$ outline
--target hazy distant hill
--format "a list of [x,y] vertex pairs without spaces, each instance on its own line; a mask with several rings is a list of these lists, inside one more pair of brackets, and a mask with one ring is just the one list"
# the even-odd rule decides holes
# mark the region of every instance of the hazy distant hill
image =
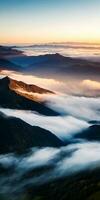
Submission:
[[20,66],[16,64],[15,65],[12,61],[8,60],[14,56],[15,57],[20,55],[21,57],[22,53],[22,52],[12,48],[13,47],[1,46],[0,47],[0,69],[4,69],[18,71],[20,70]]
[[71,75],[78,76],[82,75],[89,78],[89,76],[93,77],[94,76],[99,76],[100,72],[100,63],[82,59],[69,57],[65,57],[57,53],[55,54],[49,54],[37,56],[26,56],[22,51],[16,50],[16,49],[12,47],[8,47],[0,46],[0,68],[12,70],[17,71],[21,71],[26,73],[40,75],[44,77],[47,76],[51,77],[56,76],[62,76]]
[[13,62],[10,61],[5,58],[0,58],[0,68],[1,70],[4,69],[2,70],[6,69],[7,70],[20,71],[20,66],[18,66],[18,65],[13,63]]
[[93,76],[100,74],[100,65],[99,63],[90,61],[77,58],[65,57],[59,54],[46,54],[48,55],[32,56],[20,56],[11,58],[11,60],[14,64],[19,65],[22,67],[22,70],[28,73],[32,73],[37,75],[41,75],[45,77],[46,75],[51,76],[58,75],[62,76],[63,75],[83,75],[88,77],[92,75]]
[[0,58],[2,58],[10,56],[15,56],[23,54],[22,53],[22,51],[17,50],[12,47],[8,46],[1,46],[0,44]]

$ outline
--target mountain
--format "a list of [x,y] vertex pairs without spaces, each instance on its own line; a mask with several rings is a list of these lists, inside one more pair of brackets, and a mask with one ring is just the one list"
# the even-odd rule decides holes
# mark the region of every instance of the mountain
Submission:
[[7,117],[1,113],[0,114],[0,154],[11,152],[23,152],[27,149],[33,147],[59,147],[63,145],[64,145],[62,141],[53,134],[50,132],[46,130],[39,127],[32,126],[17,118],[11,117]]
[[[0,106],[4,108],[18,109],[31,110],[38,112],[41,114],[49,116],[54,116],[58,115],[58,113],[49,108],[42,102],[38,102],[33,99],[32,101],[27,94],[25,97],[23,92],[20,92],[20,94],[18,94],[16,88],[19,88],[20,85],[20,88],[23,84],[25,90],[25,85],[28,92],[29,88],[30,87],[21,82],[21,83],[17,81],[11,79],[7,77],[0,79]],[[48,92],[48,90],[42,89],[38,87],[33,86],[33,88],[31,84],[31,89],[36,92],[36,88],[39,90],[37,91],[45,92],[43,91]],[[18,87],[17,85],[18,83]]]
[[0,58],[0,69],[2,70],[6,69],[7,70],[19,71],[20,69],[20,67],[16,64],[14,64],[14,63],[10,61],[5,58]]
[[25,82],[15,80],[8,77],[5,78],[8,79],[9,83],[9,88],[12,90],[16,91],[20,90],[21,92],[21,90],[25,92],[30,92],[42,94],[49,94],[47,93],[52,94],[53,94],[55,93],[51,91],[37,86],[36,85],[32,85],[31,83],[31,85],[29,84],[23,83]]
[[94,125],[91,126],[87,129],[76,135],[75,134],[75,138],[79,138],[84,139],[91,141],[98,141],[99,143],[100,139],[100,125],[96,125],[98,124]]
[[13,56],[22,55],[23,52],[15,49],[14,47],[6,46],[4,46],[0,45],[0,58],[8,57],[9,56]]
[[66,57],[63,56],[57,53],[55,54],[50,54],[35,56],[25,56],[27,55],[20,56],[20,55],[17,57],[12,57],[12,58],[11,60],[16,63],[24,67],[26,66],[30,66],[30,68],[32,64],[32,66],[34,65],[50,63],[55,64],[53,63],[57,64],[57,63],[61,64],[66,63]]
[[0,67],[1,69],[5,69],[23,72],[30,74],[39,75],[43,77],[47,76],[48,77],[64,77],[67,75],[71,75],[80,77],[80,75],[84,77],[85,78],[92,78],[95,76],[99,77],[100,71],[100,63],[83,59],[80,58],[68,57],[63,56],[57,53],[55,54],[49,54],[37,56],[25,56],[23,52],[12,47],[8,47],[0,46],[0,58],[1,62]]
[[13,57],[16,57],[20,55],[21,56],[22,54],[23,56],[22,51],[17,50],[11,47],[5,46],[0,46],[0,68],[1,70],[4,69],[16,71],[20,71],[20,66],[16,64],[15,65],[12,61],[8,60]]
[[100,121],[98,120],[92,120],[88,122],[91,124],[100,125]]
[[85,76],[94,75],[98,75],[98,72],[100,75],[100,64],[97,62],[90,61],[78,58],[66,57],[63,56],[57,53],[55,54],[51,54],[36,56],[24,56],[26,55],[16,57],[12,57],[11,60],[13,63],[21,66],[23,71],[25,71],[28,73],[35,73],[36,75],[40,75],[39,74],[43,76],[47,75],[49,76],[54,75],[58,76],[56,75],[78,75],[82,74]]

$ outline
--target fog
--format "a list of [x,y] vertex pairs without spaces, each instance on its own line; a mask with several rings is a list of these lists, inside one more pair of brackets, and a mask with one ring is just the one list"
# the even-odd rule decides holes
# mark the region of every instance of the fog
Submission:
[[41,115],[38,113],[30,111],[10,109],[0,108],[0,111],[9,116],[17,117],[23,120],[33,126],[38,126],[48,130],[55,134],[57,136],[64,140],[76,133],[80,132],[90,126],[89,121],[94,120],[100,121],[100,98],[91,98],[74,96],[64,95],[40,95],[46,102],[47,106],[60,113],[62,115],[54,117]]
[[28,46],[20,46],[16,48],[19,50],[25,51],[24,52],[24,54],[28,55],[26,56],[35,55],[44,55],[49,53],[50,54],[58,53],[65,56],[79,57],[91,60],[92,59],[96,61],[100,62],[100,45],[96,44],[91,44],[75,43],[52,43],[48,44],[40,44]]
[[93,120],[99,120],[100,118],[100,109],[99,111],[100,105],[100,98],[90,97],[92,98],[81,96],[83,97],[75,96],[64,95],[66,94],[62,95],[58,95],[60,96],[54,95],[52,95],[52,97],[45,96],[48,101],[48,105],[55,110],[59,111],[60,113],[70,115],[79,119],[85,120],[88,121],[92,119]]
[[[12,194],[20,191],[24,191],[25,187],[29,185],[38,185],[53,180],[63,177],[69,176],[87,169],[91,170],[100,167],[100,142],[92,142],[84,140],[76,140],[74,136],[83,130],[85,130],[93,124],[89,121],[100,121],[100,97],[92,97],[65,94],[59,92],[53,95],[45,94],[35,94],[41,99],[45,102],[46,106],[47,106],[58,112],[59,112],[60,116],[50,116],[40,115],[39,113],[31,111],[19,110],[3,108],[0,108],[0,112],[4,113],[5,115],[19,118],[24,121],[33,126],[38,126],[50,131],[62,140],[66,141],[66,140],[70,139],[70,144],[60,148],[33,148],[27,153],[23,155],[17,155],[13,153],[4,155],[0,155],[0,167],[5,170],[5,175],[0,176],[0,193],[13,195]],[[85,88],[98,90],[100,86],[100,84],[97,82],[89,80],[85,80],[80,84],[83,84]]]
[[77,78],[69,76],[66,75],[66,78],[60,79],[57,77],[56,79],[50,78],[44,78],[36,76],[24,74],[16,72],[6,70],[2,70],[0,73],[0,78],[3,78],[4,76],[8,76],[12,79],[14,79],[20,81],[20,80],[28,84],[34,84],[40,87],[40,86],[47,89],[54,91],[56,93],[61,93],[78,96],[96,97],[100,97],[100,82],[98,79],[97,81],[95,75],[93,80],[89,79],[83,79],[80,75],[80,80],[79,77]]
[[[1,176],[0,187],[0,192],[5,193],[3,194],[9,193],[14,194],[12,193],[18,192],[24,189],[25,186],[32,185],[42,184],[46,182],[71,175],[87,169],[92,170],[98,167],[100,167],[100,143],[96,143],[84,142],[85,143],[80,143],[69,145],[68,146],[57,149],[58,148],[33,148],[30,153],[27,154],[22,156],[17,156],[13,154],[9,154],[0,156],[0,165],[6,169],[11,169],[11,175],[10,173],[5,177]],[[27,175],[31,172],[35,170],[35,169],[40,170],[39,175],[37,172],[37,175],[33,173],[32,177]],[[41,170],[43,166],[44,168],[45,166],[45,170]],[[18,184],[15,184],[15,180],[16,182]]]
[[37,112],[37,114],[31,111],[17,110],[10,109],[6,109],[0,108],[0,111],[7,115],[7,116],[11,116],[19,118],[23,120],[33,126],[38,126],[42,128],[46,129],[50,131],[63,140],[67,139],[67,138],[72,136],[74,134],[89,127],[89,124],[83,120],[81,120],[71,116],[67,116],[51,117],[39,115]]

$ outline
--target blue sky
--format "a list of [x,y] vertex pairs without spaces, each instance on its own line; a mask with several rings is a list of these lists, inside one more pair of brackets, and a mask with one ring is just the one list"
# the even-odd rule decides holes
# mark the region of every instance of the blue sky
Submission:
[[93,41],[100,42],[100,1],[98,0],[0,0],[0,42],[9,43],[39,43],[44,42],[79,41],[89,41],[89,42]]

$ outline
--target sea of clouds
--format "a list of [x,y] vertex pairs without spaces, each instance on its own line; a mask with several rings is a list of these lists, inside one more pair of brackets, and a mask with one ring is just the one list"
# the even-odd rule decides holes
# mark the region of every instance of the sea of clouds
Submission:
[[[11,191],[11,194],[21,190],[31,184],[33,185],[40,184],[62,177],[68,176],[86,169],[90,169],[91,170],[97,167],[100,167],[100,142],[93,142],[82,140],[78,140],[74,143],[72,140],[72,143],[66,146],[59,148],[34,148],[28,153],[24,155],[20,155],[10,154],[0,156],[0,165],[6,169],[11,169],[11,175],[10,173],[0,178],[0,192],[7,194]],[[54,110],[58,111],[60,114],[60,116],[45,116],[38,113],[32,111],[18,110],[0,108],[0,111],[8,116],[18,117],[33,126],[37,126],[41,127],[50,131],[62,140],[66,141],[68,139],[73,140],[73,136],[77,133],[87,129],[92,124],[89,122],[94,120],[100,122],[100,98],[79,96],[65,95],[67,94],[45,95],[43,93],[42,97],[45,101],[46,105]],[[39,170],[43,168],[43,167],[47,167],[47,170],[42,170],[38,173],[33,173],[33,175],[28,177],[27,174],[35,170]],[[22,178],[26,176],[28,178]],[[14,184],[16,179],[16,184]]]
[[42,96],[45,101],[47,106],[60,113],[60,116],[49,116],[41,115],[38,113],[31,111],[20,110],[0,108],[0,111],[9,116],[17,117],[23,120],[33,126],[37,126],[41,127],[50,131],[57,136],[64,140],[76,133],[88,128],[90,126],[89,121],[93,120],[100,121],[100,98],[96,98],[82,97],[66,95],[42,95]]
[[[66,177],[79,172],[86,169],[92,170],[98,167],[100,167],[100,143],[96,142],[94,143],[88,142],[85,142],[81,143],[71,144],[65,147],[62,147],[58,149],[56,148],[33,148],[30,153],[27,154],[22,156],[17,156],[13,154],[1,155],[0,158],[0,164],[5,169],[10,171],[12,173],[7,173],[6,176],[1,176],[0,181],[0,193],[8,194],[10,195],[23,191],[25,187],[28,187],[28,185],[40,185],[49,181],[58,179],[62,177]],[[40,171],[39,173],[35,173],[34,174],[35,170]],[[29,176],[27,175],[33,172],[33,175]],[[45,170],[40,170],[44,168],[45,166]]]

